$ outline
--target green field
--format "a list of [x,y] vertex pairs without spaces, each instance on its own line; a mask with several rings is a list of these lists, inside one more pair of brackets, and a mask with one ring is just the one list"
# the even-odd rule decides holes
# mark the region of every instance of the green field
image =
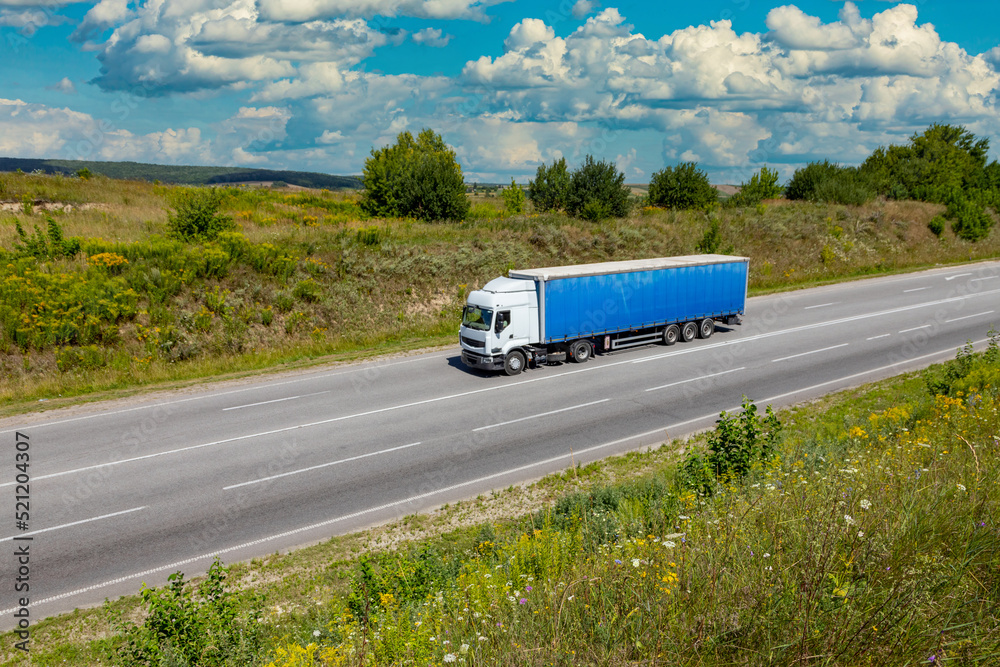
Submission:
[[0,179],[0,317],[0,415],[82,400],[118,396],[146,387],[160,387],[438,345],[453,345],[461,305],[467,293],[512,268],[691,254],[716,222],[720,233],[717,251],[750,257],[750,291],[756,293],[1000,256],[1000,232],[976,243],[963,242],[946,229],[939,240],[927,227],[944,206],[892,200],[854,206],[772,201],[748,209],[724,208],[708,212],[680,212],[637,206],[627,218],[588,223],[559,213],[508,215],[499,197],[475,195],[469,219],[461,223],[428,223],[405,219],[367,219],[352,192],[223,189],[222,209],[235,226],[211,242],[184,242],[167,236],[168,215],[197,190],[135,181],[8,173]]

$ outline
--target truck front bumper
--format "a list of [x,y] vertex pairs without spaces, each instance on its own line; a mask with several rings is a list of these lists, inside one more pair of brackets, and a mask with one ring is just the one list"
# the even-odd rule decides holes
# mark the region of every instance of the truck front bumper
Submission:
[[464,364],[470,367],[478,369],[495,371],[496,370],[502,370],[504,366],[504,361],[502,356],[485,357],[481,355],[463,349],[461,355],[462,360]]

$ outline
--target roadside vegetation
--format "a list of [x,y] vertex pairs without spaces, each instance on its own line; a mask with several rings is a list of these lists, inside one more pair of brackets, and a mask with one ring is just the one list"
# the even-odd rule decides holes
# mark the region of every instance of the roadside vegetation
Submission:
[[[760,198],[774,196],[776,173],[764,167],[744,185],[746,205],[705,203],[704,178],[693,164],[655,175],[648,199],[628,196],[614,165],[590,160],[573,171],[562,160],[541,168],[525,191],[514,185],[490,196],[470,195],[464,221],[443,222],[400,211],[393,218],[373,203],[371,192],[224,188],[209,190],[113,180],[89,173],[79,177],[0,173],[0,413],[37,409],[39,399],[54,407],[81,395],[112,396],[144,386],[231,375],[337,355],[341,358],[452,342],[464,295],[511,268],[566,264],[724,251],[749,257],[751,294],[869,275],[1000,256],[1000,236],[994,231],[996,186],[955,190],[972,193],[962,202],[911,201],[884,196],[858,203],[833,203],[804,193],[822,191],[823,174],[807,180],[816,187],[796,189],[798,200]],[[419,168],[461,169],[433,132],[410,140],[408,151],[375,151],[372,158],[401,159],[423,145],[433,154]],[[685,184],[696,192],[690,199],[667,197]],[[981,170],[988,186],[995,162]],[[798,173],[788,188],[805,182]],[[433,188],[421,202],[434,201]],[[441,195],[454,198],[454,186]]]
[[[802,665],[996,664],[1000,651],[1000,492],[993,482],[1000,473],[1000,336],[993,330],[984,353],[965,348],[949,363],[833,396],[808,406],[774,413],[748,399],[739,414],[722,414],[716,429],[688,441],[574,468],[535,482],[294,552],[225,567],[217,564],[202,581],[190,584],[179,575],[166,587],[41,622],[32,628],[32,665],[251,665],[271,667],[398,664],[535,665],[561,664]],[[4,665],[25,665],[8,633],[0,649]]]

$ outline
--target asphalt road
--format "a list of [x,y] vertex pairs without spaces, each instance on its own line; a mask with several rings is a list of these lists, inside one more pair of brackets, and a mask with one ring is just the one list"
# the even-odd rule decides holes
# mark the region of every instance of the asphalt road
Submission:
[[[721,410],[738,408],[744,393],[759,404],[788,405],[950,358],[969,338],[982,344],[991,325],[1000,326],[1000,263],[994,262],[863,281],[750,299],[743,326],[719,329],[713,338],[670,347],[650,346],[601,355],[589,362],[529,370],[517,377],[482,375],[463,368],[455,349],[142,399],[0,421],[0,495],[10,512],[0,532],[4,556],[0,558],[0,628],[11,629],[18,603],[13,588],[19,571],[14,549],[30,546],[30,612],[32,620],[138,591],[142,583],[161,586],[174,571],[203,573],[217,554],[227,563],[284,550],[538,477],[568,466],[659,443],[711,426]],[[27,528],[19,530],[14,521],[18,432],[29,437],[30,513]]]

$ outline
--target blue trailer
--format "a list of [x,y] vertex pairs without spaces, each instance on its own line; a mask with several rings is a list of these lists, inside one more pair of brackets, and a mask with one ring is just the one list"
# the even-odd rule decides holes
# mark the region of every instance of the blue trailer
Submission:
[[744,313],[748,278],[748,258],[722,255],[687,256],[510,271],[509,277],[493,279],[481,290],[471,292],[464,310],[460,336],[464,364],[484,370],[504,370],[509,376],[519,373],[526,367],[566,361],[583,362],[599,352],[659,342],[669,345],[697,337],[708,338],[714,333],[716,323],[739,324]]

